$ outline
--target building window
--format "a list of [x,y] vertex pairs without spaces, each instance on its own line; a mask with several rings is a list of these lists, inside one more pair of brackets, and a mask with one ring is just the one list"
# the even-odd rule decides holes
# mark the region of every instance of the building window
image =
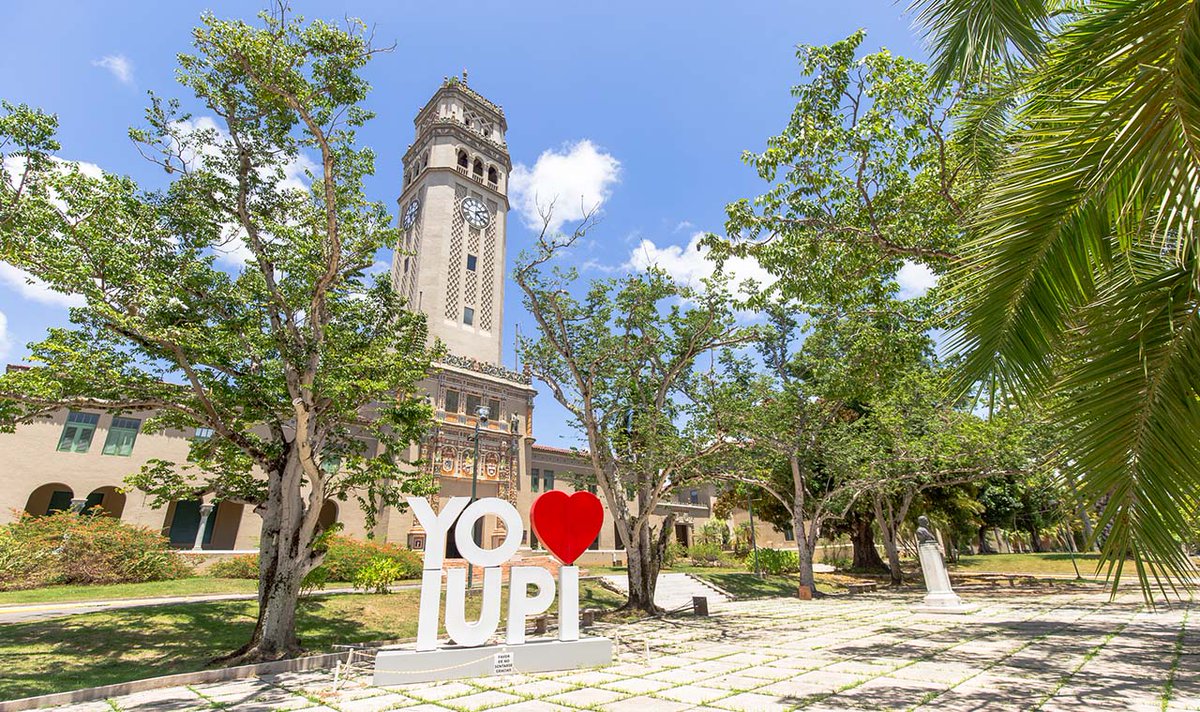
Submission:
[[500,414],[500,401],[497,399],[489,399],[487,403],[489,410],[489,417],[496,419]]
[[481,397],[477,395],[469,394],[466,397],[466,410],[467,414],[473,416],[477,415],[478,410],[481,405]]
[[195,430],[194,440],[209,440],[214,434],[214,429],[207,427],[197,427]]
[[498,183],[498,173],[495,167],[488,167],[488,182],[494,186]]
[[538,492],[540,487],[540,472],[538,468],[533,468],[531,472],[531,492]]
[[464,150],[459,150],[457,156],[457,163],[460,168],[466,169],[469,163],[467,154]]
[[140,426],[140,419],[114,417],[107,436],[102,452],[106,455],[127,456],[131,454]]
[[700,503],[699,490],[695,489],[691,489],[689,492],[689,503],[693,505],[699,505]]
[[555,489],[554,476],[554,471],[550,470],[543,470],[543,487],[544,491],[549,491]]
[[86,453],[90,447],[99,418],[98,414],[70,411],[58,444],[57,451]]
[[472,271],[476,271],[477,265],[477,258],[475,255],[467,254],[466,265],[467,270]]
[[459,412],[459,392],[452,390],[445,391],[444,408],[445,412],[450,413],[455,413]]
[[795,541],[794,529],[792,525],[787,525],[784,529],[783,533],[784,535],[785,541]]
[[472,326],[474,318],[474,309],[470,307],[464,307],[463,316],[463,323],[468,326]]
[[482,178],[483,174],[483,164],[481,160],[476,159],[473,164],[472,169],[472,173],[476,176]]

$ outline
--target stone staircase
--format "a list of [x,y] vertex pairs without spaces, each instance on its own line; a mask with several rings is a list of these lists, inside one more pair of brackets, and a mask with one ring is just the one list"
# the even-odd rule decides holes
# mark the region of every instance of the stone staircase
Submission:
[[[655,594],[655,604],[668,611],[691,606],[694,595],[707,597],[710,610],[714,610],[715,604],[729,602],[729,597],[716,588],[697,578],[685,573],[659,573]],[[628,581],[626,575],[607,575],[602,577],[606,585],[624,593],[628,593]]]

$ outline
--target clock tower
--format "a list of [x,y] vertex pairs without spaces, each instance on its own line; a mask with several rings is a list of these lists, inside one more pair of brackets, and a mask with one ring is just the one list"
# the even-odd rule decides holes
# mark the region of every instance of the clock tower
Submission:
[[511,164],[505,141],[506,122],[502,109],[468,87],[464,78],[447,78],[415,118],[416,137],[404,157],[404,186],[398,201],[403,235],[392,264],[392,283],[410,307],[426,314],[431,338],[441,339],[451,356],[499,366],[501,358],[507,200],[506,190]]
[[[439,493],[429,499],[436,510],[447,496],[497,496],[517,505],[522,479],[531,456],[534,389],[529,374],[515,372],[501,365],[503,298],[506,270],[507,185],[511,164],[505,140],[506,122],[502,109],[469,87],[464,78],[447,78],[415,117],[415,139],[403,158],[404,184],[398,200],[402,237],[392,263],[392,284],[409,308],[425,313],[431,339],[440,340],[448,350],[421,385],[433,409],[434,426],[411,455],[439,482]],[[412,549],[424,548],[426,534],[409,511],[388,525]],[[474,531],[477,542],[504,540],[504,522],[491,516]],[[447,549],[446,556],[456,559],[458,550]]]

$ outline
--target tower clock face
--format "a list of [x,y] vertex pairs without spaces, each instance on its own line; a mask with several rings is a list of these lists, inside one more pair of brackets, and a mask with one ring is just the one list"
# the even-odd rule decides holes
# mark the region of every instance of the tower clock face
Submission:
[[407,229],[411,227],[415,221],[420,209],[420,203],[418,199],[413,199],[409,204],[403,216],[403,227]]
[[487,206],[479,200],[472,197],[464,200],[461,207],[462,213],[467,222],[477,228],[483,228],[490,222],[491,216]]

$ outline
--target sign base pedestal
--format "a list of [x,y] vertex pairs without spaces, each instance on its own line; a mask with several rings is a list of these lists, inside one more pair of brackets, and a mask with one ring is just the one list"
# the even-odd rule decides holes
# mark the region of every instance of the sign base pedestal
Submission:
[[444,645],[433,651],[417,651],[410,649],[382,648],[376,657],[373,685],[382,686],[438,681],[505,674],[543,672],[602,666],[612,664],[612,640],[602,637],[585,637],[575,641],[561,641],[549,638],[533,638],[518,646],[501,644],[475,647]]

